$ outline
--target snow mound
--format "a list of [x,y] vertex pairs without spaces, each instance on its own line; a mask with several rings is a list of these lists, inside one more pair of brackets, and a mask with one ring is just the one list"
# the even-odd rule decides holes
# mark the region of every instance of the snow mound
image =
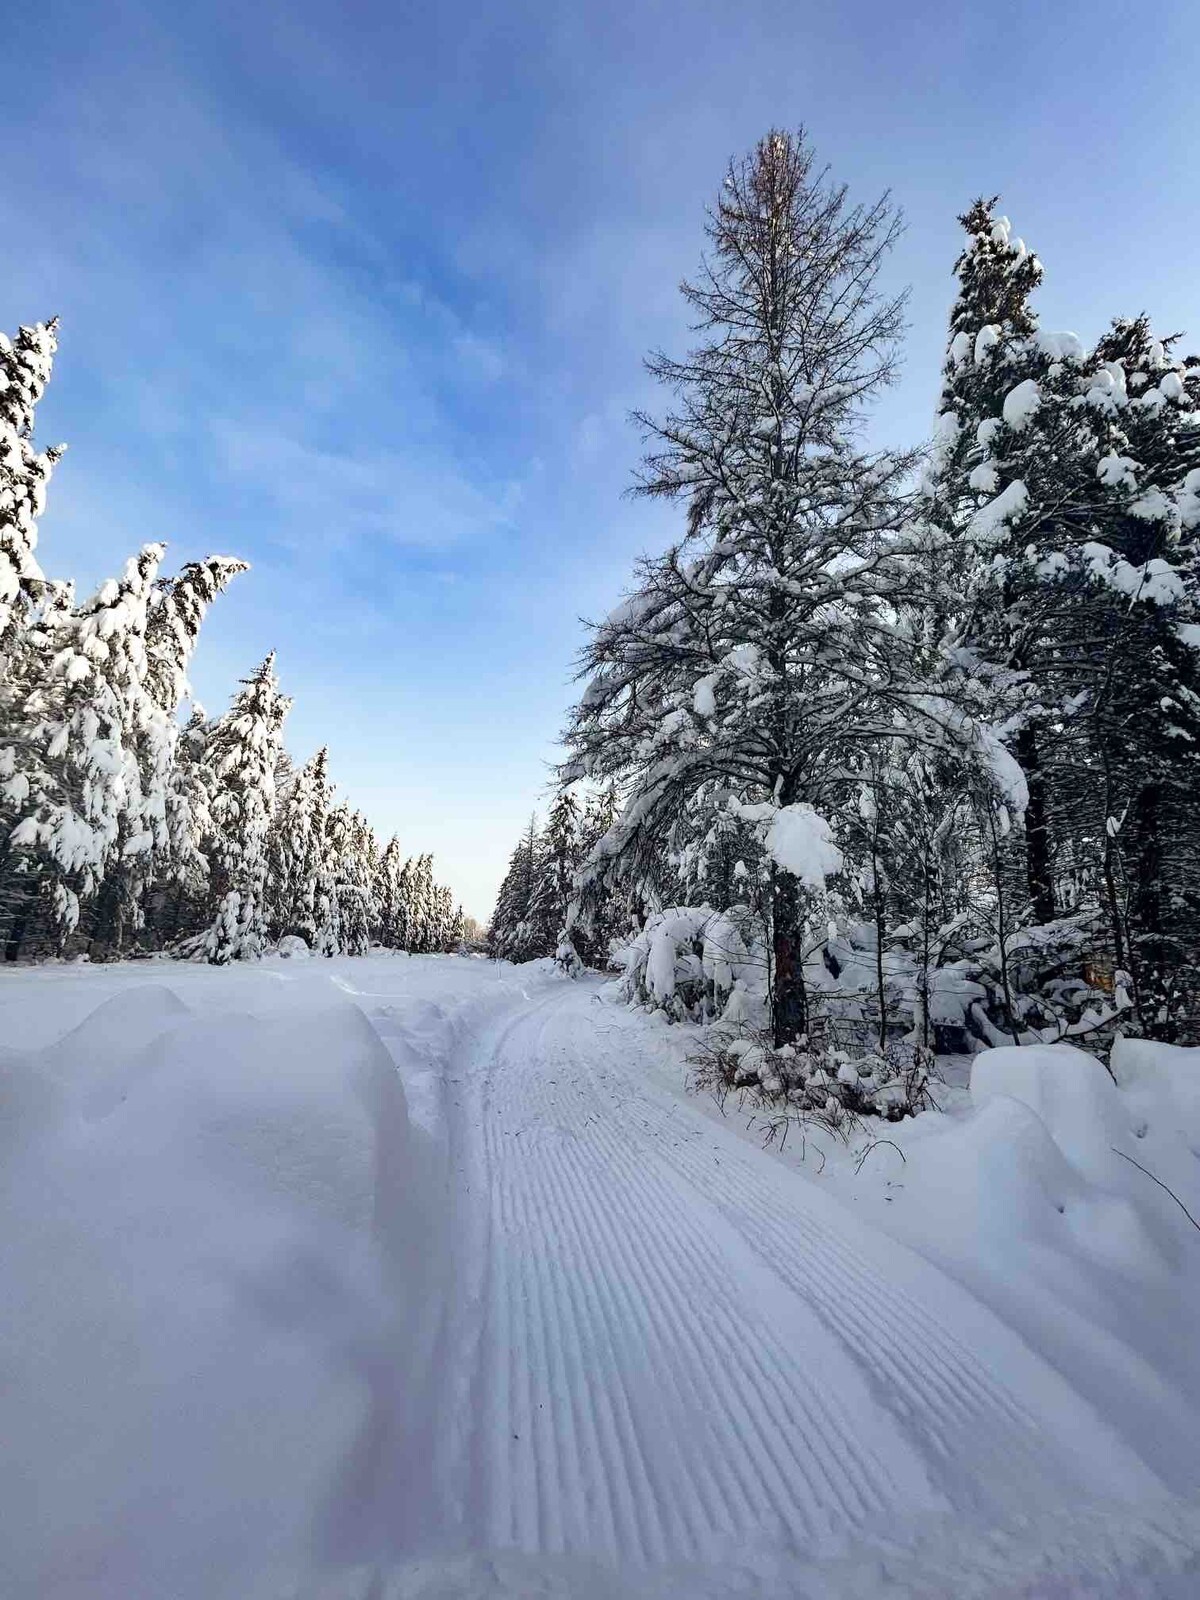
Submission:
[[1190,1127],[1200,1126],[1200,1048],[1179,1047],[1153,1041],[1128,1039],[1118,1035],[1111,1053],[1111,1064],[1114,1077],[1123,1090],[1145,1097],[1166,1097],[1181,1109],[1183,1121]]
[[1114,1164],[1113,1147],[1128,1135],[1129,1118],[1112,1078],[1099,1060],[1077,1048],[1062,1044],[1045,1046],[1007,1046],[987,1050],[976,1057],[971,1070],[970,1089],[973,1102],[982,1107],[1000,1097],[1010,1097],[1032,1110],[1062,1154],[1085,1175],[1103,1182],[1111,1176]]
[[383,1354],[403,1367],[429,1245],[429,1196],[422,1193],[403,1089],[385,1049],[357,1007],[329,989],[286,1013],[195,1017],[167,988],[145,984],[118,994],[62,1039],[40,1051],[8,1052],[0,1066],[6,1137],[0,1253],[6,1380],[0,1395],[0,1496],[7,1530],[0,1546],[0,1594],[187,1599],[250,1591],[250,1577],[272,1568],[304,1568],[313,1534],[341,1493],[339,1477],[371,1419],[374,1370]]
[[1200,1218],[1200,1169],[1195,1158],[1200,1147],[1200,1052],[1152,1042],[1118,1039],[1113,1052],[1113,1074],[1096,1058],[1070,1045],[1004,1047],[981,1052],[971,1067],[971,1099],[978,1107],[1005,1096],[1028,1106],[1075,1171],[1094,1186],[1126,1197],[1160,1234],[1186,1227],[1186,1211]]

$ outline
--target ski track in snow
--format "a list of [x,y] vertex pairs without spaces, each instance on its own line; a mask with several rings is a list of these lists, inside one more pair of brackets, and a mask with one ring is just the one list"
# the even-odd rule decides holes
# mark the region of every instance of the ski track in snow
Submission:
[[[812,1184],[649,1081],[638,1060],[641,1019],[593,1004],[594,985],[544,981],[481,1031],[468,1029],[445,1066],[444,1110],[452,1159],[450,1247],[456,1263],[428,1378],[429,1404],[439,1417],[422,1526],[443,1544],[551,1555],[578,1554],[637,1568],[743,1560],[754,1549],[822,1558],[897,1520],[916,1524],[963,1513],[991,1522],[1022,1509],[1160,1485],[1059,1377],[937,1269],[870,1231]],[[981,1336],[1005,1358],[1003,1381],[971,1347]]]

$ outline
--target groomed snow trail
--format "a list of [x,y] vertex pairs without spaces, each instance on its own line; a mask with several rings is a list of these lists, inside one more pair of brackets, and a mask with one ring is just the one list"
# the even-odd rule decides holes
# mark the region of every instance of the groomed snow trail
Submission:
[[1192,1600],[1200,1590],[1200,1510],[1189,1451],[1130,1418],[1133,1392],[1188,1420],[1187,1402],[1130,1349],[1133,1388],[1099,1415],[1044,1352],[1069,1350],[1075,1308],[1047,1297],[1051,1337],[1033,1347],[953,1276],[958,1257],[916,1254],[679,1087],[679,1035],[607,1001],[597,980],[474,960],[383,956],[327,962],[274,959],[220,970],[171,962],[29,968],[0,981],[0,1500],[2,1600],[869,1600]]
[[[646,1021],[599,1002],[596,985],[535,974],[458,1038],[444,1066],[444,1131],[450,1153],[448,1246],[454,1264],[424,1385],[431,1421],[409,1435],[429,1440],[430,1454],[408,1478],[408,1530],[420,1526],[428,1546],[590,1558],[629,1570],[680,1568],[770,1573],[793,1561],[826,1560],[894,1527],[924,1528],[966,1516],[981,1523],[1108,1497],[1153,1496],[1162,1486],[1064,1381],[961,1288],[901,1246],[866,1227],[813,1184],[650,1081]],[[388,1042],[391,1008],[385,1006],[380,1035]]]

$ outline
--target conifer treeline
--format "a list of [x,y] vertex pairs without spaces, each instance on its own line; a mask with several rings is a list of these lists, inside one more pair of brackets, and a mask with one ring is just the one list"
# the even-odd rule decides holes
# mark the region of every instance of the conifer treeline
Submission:
[[246,563],[217,555],[162,577],[163,545],[148,544],[86,602],[76,605],[72,584],[46,578],[36,560],[37,523],[60,448],[39,453],[33,443],[34,416],[56,353],[56,322],[21,328],[12,342],[0,335],[0,940],[6,960],[85,952],[95,959],[161,950],[220,963],[253,956],[291,934],[325,955],[364,953],[371,942],[413,951],[450,950],[463,937],[464,919],[447,889],[434,883],[430,855],[404,858],[394,837],[382,850],[366,819],[337,796],[329,780],[325,749],[296,770],[282,747],[283,725],[291,702],[281,693],[271,656],[242,684],[228,711],[211,721],[194,701],[184,726],[179,713],[189,698],[188,670],[206,610]]
[[[569,789],[557,795],[550,809],[545,828],[540,830],[533,816],[511,856],[487,933],[487,948],[493,956],[519,962],[557,955],[562,943],[579,869],[614,822],[620,807],[615,788],[611,787],[592,796],[583,807]],[[579,936],[580,954],[593,957],[605,953],[609,937],[616,932],[600,922],[586,941]]]
[[[709,252],[697,281],[683,286],[699,342],[682,360],[656,355],[648,365],[670,398],[665,414],[640,417],[649,445],[639,490],[682,503],[684,532],[671,550],[642,562],[627,600],[593,631],[581,663],[587,686],[568,724],[562,785],[616,785],[620,815],[580,862],[566,920],[583,941],[602,923],[636,931],[653,911],[681,905],[744,910],[747,938],[763,950],[776,1043],[805,1034],[813,992],[842,971],[873,969],[881,1039],[891,1006],[907,1005],[927,1040],[950,989],[970,997],[968,1019],[989,1042],[1083,1033],[1105,1015],[1165,1039],[1197,1037],[1200,1006],[1200,363],[1138,316],[1118,318],[1095,344],[1040,328],[1032,303],[1044,269],[989,200],[967,210],[933,443],[926,452],[873,451],[863,446],[864,407],[894,374],[904,302],[883,292],[879,275],[899,225],[889,201],[859,206],[817,166],[805,137],[773,133],[729,169],[708,223]],[[818,869],[796,842],[830,834],[842,867]],[[508,876],[524,883],[539,847],[527,839]],[[678,951],[678,973],[706,961],[699,944]]]

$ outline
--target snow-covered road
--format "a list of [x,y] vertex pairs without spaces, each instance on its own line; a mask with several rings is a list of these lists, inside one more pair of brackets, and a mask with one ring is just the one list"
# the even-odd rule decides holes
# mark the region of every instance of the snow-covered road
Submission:
[[[354,1049],[386,1049],[405,1086],[410,1124],[404,1176],[386,1192],[413,1205],[400,1254],[391,1253],[409,1311],[350,1338],[360,1392],[315,1496],[309,1567],[293,1581],[248,1579],[244,1562],[171,1592],[380,1600],[382,1596],[567,1595],[1177,1595],[1192,1594],[1195,1516],[1061,1374],[948,1275],[856,1216],[812,1181],[670,1089],[661,1070],[661,1029],[602,1000],[596,982],[469,962],[382,959],[225,974],[161,967],[154,975],[195,1010],[220,989],[226,1009],[257,1012],[254,1051],[303,990],[310,1018],[286,1038],[350,1038],[355,1007],[372,1030]],[[99,986],[132,1008],[146,968],[31,975],[63,1024],[85,1016]],[[59,1597],[155,1594],[130,1577],[74,1583],[69,1574],[26,1591]],[[31,1010],[27,1046],[59,1030]],[[0,1024],[21,1022],[11,991],[0,990]],[[237,1031],[222,1036],[236,1065]]]

